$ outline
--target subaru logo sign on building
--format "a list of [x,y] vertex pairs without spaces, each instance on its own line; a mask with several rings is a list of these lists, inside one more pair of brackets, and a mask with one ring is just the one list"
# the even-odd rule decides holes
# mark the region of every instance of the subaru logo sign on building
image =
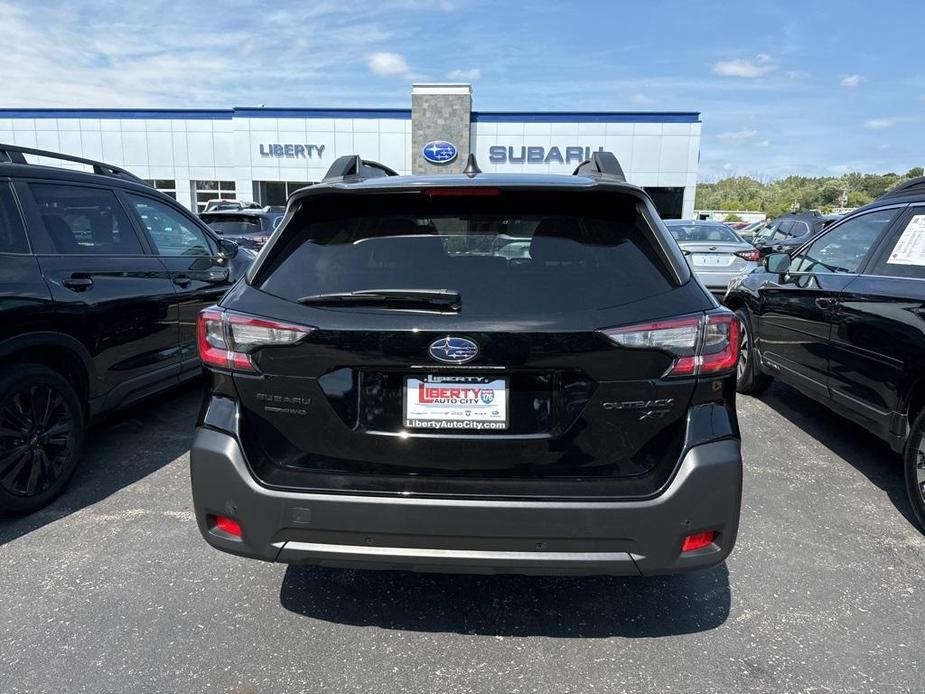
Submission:
[[458,152],[457,148],[452,142],[438,140],[429,142],[423,147],[422,152],[424,158],[428,161],[435,164],[444,164],[449,163],[456,159]]
[[429,346],[429,354],[436,360],[445,363],[459,364],[469,362],[477,356],[479,351],[478,346],[472,341],[466,338],[454,337],[447,336],[447,337],[436,340]]

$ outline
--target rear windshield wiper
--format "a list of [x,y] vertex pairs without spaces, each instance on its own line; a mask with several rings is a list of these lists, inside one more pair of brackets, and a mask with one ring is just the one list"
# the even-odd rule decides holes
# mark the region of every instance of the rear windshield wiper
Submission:
[[459,311],[461,307],[461,296],[458,291],[447,289],[370,289],[350,292],[337,292],[305,296],[296,301],[301,304],[318,306],[335,305],[380,306],[385,308],[432,309]]

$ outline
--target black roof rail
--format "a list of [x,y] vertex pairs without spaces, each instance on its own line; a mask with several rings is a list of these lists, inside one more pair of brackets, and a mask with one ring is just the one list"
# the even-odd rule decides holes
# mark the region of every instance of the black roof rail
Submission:
[[27,154],[82,164],[91,166],[94,174],[127,178],[133,181],[147,185],[142,179],[122,168],[117,166],[85,158],[44,150],[0,143],[0,163],[5,162],[19,164],[30,164],[23,155]]
[[617,158],[612,152],[606,151],[598,151],[592,153],[591,159],[581,162],[573,172],[574,175],[605,177],[623,182],[627,181],[623,170]]
[[323,179],[324,181],[341,178],[355,178],[364,179],[399,175],[394,170],[380,163],[361,159],[359,155],[346,155],[338,158],[332,163]]
[[881,195],[878,199],[889,198],[897,196],[925,193],[925,176],[910,179],[897,186],[897,187]]

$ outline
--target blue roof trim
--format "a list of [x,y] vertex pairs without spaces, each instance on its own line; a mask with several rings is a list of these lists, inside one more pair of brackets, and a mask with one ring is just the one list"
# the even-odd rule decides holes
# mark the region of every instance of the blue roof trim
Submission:
[[260,118],[313,118],[396,119],[411,119],[411,109],[371,109],[361,108],[351,109],[329,108],[272,108],[234,107],[234,113],[235,117]]
[[[296,118],[411,119],[411,109],[390,109],[286,108],[237,107],[230,109],[110,109],[0,108],[0,118],[74,118],[97,119],[126,119],[229,120],[235,117],[260,118]],[[508,112],[472,112],[472,122],[524,123],[559,123],[568,122],[591,123],[700,123],[700,112]]]
[[96,119],[144,119],[148,120],[165,119],[200,120],[230,120],[233,113],[231,109],[196,110],[174,109],[66,109],[41,108],[35,109],[0,108],[0,118],[73,118]]
[[700,123],[700,112],[472,112],[472,122],[521,123],[561,123],[565,122],[594,123]]

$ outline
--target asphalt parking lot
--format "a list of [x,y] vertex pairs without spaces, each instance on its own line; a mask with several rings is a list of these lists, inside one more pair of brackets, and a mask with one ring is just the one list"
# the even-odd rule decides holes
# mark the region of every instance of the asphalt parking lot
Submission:
[[739,399],[746,470],[744,507],[739,542],[727,565],[700,574],[646,579],[490,577],[371,573],[263,564],[215,552],[200,539],[191,512],[187,450],[199,397],[197,387],[171,393],[92,430],[83,465],[66,494],[49,508],[25,519],[0,521],[0,689],[5,692],[287,692],[324,690],[373,692],[806,691],[922,691],[925,687],[925,538],[912,523],[898,461],[882,443],[785,386],[775,385],[765,397]]

